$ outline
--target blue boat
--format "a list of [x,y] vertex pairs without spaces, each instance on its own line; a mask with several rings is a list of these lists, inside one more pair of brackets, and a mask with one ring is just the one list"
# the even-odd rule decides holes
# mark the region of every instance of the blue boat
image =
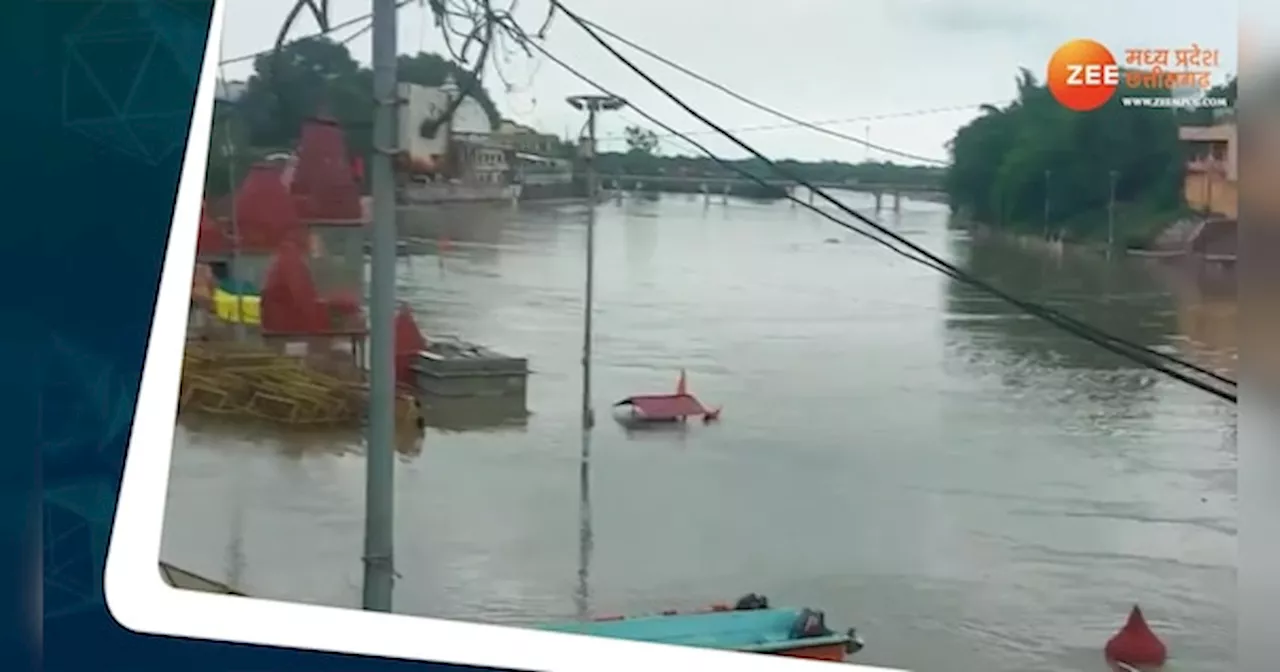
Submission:
[[544,630],[648,642],[768,654],[831,661],[843,661],[864,646],[854,628],[840,634],[827,628],[823,612],[805,608],[770,608],[764,598],[749,596],[740,601],[737,609],[722,608],[690,613],[675,613],[627,618],[616,617],[544,626]]

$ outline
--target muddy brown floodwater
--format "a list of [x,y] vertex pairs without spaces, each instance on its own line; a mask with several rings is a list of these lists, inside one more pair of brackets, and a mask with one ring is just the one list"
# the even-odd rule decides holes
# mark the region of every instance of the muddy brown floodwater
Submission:
[[[1234,669],[1236,505],[1234,407],[1121,360],[798,209],[736,201],[726,207],[674,195],[653,203],[607,204],[600,209],[594,401],[602,417],[593,437],[588,503],[582,500],[578,419],[584,228],[581,207],[405,213],[401,231],[412,240],[452,239],[445,260],[411,240],[398,272],[399,290],[429,333],[458,335],[531,358],[528,422],[499,423],[476,409],[456,409],[427,430],[420,452],[402,455],[397,469],[397,612],[517,624],[603,613],[688,608],[757,591],[779,604],[819,606],[833,624],[857,626],[869,644],[857,660],[919,671],[1103,670],[1100,648],[1138,602],[1171,649],[1170,671],[1227,672]],[[359,605],[364,462],[358,436],[299,439],[179,428],[163,546],[165,560],[260,596],[334,605]],[[1126,336],[1228,369],[1234,364],[1234,300],[1225,283],[1080,255],[1059,255],[949,229],[944,206],[909,202],[887,224],[984,278]],[[725,409],[722,423],[630,437],[604,415],[610,403],[629,394],[669,390],[683,366],[694,394]],[[870,199],[848,195],[854,207],[870,207]]]

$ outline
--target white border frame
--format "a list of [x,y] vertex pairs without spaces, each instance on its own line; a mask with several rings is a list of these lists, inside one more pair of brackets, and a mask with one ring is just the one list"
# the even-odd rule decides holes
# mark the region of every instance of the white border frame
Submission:
[[[159,561],[174,432],[183,349],[204,176],[209,146],[221,37],[224,26],[225,1],[215,0],[164,263],[105,569],[104,588],[108,611],[124,628],[141,633],[507,669],[565,672],[598,672],[603,669],[649,672],[656,669],[727,668],[748,672],[830,669],[815,661],[620,640],[211,594],[173,588],[161,578]],[[853,672],[895,672],[882,668],[852,665],[841,668]]]

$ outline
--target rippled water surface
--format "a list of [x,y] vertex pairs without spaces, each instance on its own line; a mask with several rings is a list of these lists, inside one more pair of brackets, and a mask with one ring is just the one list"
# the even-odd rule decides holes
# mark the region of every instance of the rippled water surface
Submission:
[[[683,366],[694,394],[726,409],[720,424],[631,437],[606,419],[594,431],[587,507],[583,501],[578,423],[584,229],[582,208],[407,213],[401,229],[409,239],[454,241],[443,261],[430,244],[400,263],[399,290],[430,334],[455,334],[531,358],[528,422],[461,431],[456,428],[499,424],[477,409],[451,409],[417,448],[403,453],[397,470],[397,611],[514,624],[573,618],[580,613],[635,612],[702,605],[755,591],[781,603],[822,607],[832,624],[857,626],[869,644],[857,660],[925,671],[1102,670],[1100,647],[1138,601],[1172,648],[1171,671],[1224,672],[1234,669],[1236,511],[1234,409],[1204,394],[1146,372],[786,204],[710,206],[675,195],[659,202],[602,205],[599,224],[594,401],[599,411],[628,394],[667,391]],[[164,542],[164,559],[259,596],[337,605],[359,605],[364,475],[359,436],[296,438],[179,427]],[[1107,329],[1229,370],[1234,361],[1234,301],[1208,280],[1100,259],[1062,255],[949,230],[942,206],[909,202],[887,224],[1001,287],[1053,304]]]

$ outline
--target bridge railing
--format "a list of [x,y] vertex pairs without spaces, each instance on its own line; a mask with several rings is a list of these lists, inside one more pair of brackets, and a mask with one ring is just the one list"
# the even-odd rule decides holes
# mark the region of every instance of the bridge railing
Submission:
[[[601,175],[601,183],[607,185],[615,182],[624,185],[640,182],[648,184],[704,184],[709,187],[731,185],[755,186],[757,182],[739,177],[660,175]],[[940,193],[944,191],[941,185],[909,183],[837,182],[809,181],[814,187],[826,189],[844,189],[860,191],[906,192],[910,191],[921,192]],[[772,186],[787,188],[799,186],[796,182],[787,180],[767,179],[763,181]]]

